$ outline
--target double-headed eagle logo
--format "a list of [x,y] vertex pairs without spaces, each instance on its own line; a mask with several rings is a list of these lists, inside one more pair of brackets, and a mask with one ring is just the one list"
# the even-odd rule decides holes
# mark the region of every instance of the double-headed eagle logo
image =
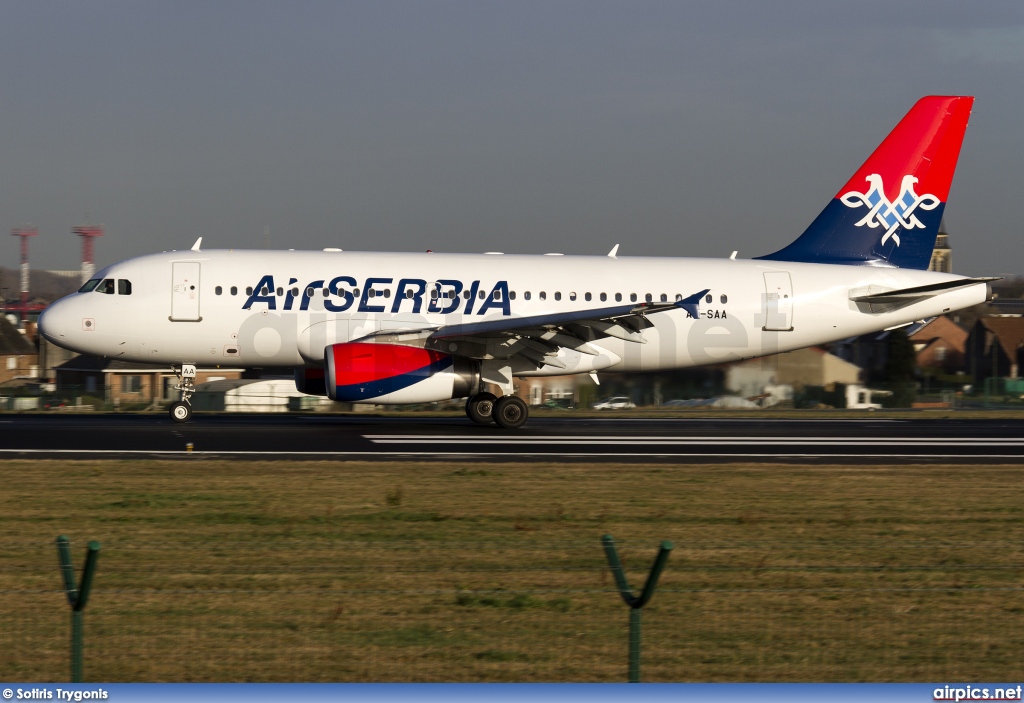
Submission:
[[915,176],[905,175],[902,180],[900,194],[894,203],[889,201],[884,194],[882,177],[878,174],[871,174],[865,179],[871,186],[866,194],[853,191],[843,194],[840,199],[849,208],[869,207],[869,212],[855,225],[873,228],[881,226],[887,228],[881,240],[883,246],[891,237],[898,247],[901,241],[895,231],[901,227],[905,229],[924,228],[925,226],[913,213],[919,207],[924,210],[932,210],[940,204],[940,200],[932,194],[917,195],[913,189],[918,180]]

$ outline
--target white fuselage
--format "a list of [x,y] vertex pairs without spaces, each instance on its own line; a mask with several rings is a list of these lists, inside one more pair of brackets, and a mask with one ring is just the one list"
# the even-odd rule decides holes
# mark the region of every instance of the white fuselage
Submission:
[[[642,331],[643,343],[608,336],[593,342],[597,356],[562,348],[558,356],[564,367],[523,365],[509,370],[517,376],[550,375],[598,370],[627,371],[670,369],[746,359],[821,344],[930,317],[985,301],[985,284],[966,286],[887,311],[851,302],[851,295],[921,286],[962,278],[953,275],[898,268],[791,263],[758,260],[536,255],[209,250],[168,252],[122,261],[95,274],[96,278],[130,282],[130,295],[117,283],[112,294],[96,291],[71,294],[47,308],[39,325],[48,340],[78,352],[132,361],[173,365],[289,367],[321,364],[325,345],[354,340],[369,334],[610,307],[634,302],[679,300],[707,288],[696,319],[680,308],[648,315],[653,326]],[[490,348],[484,358],[501,357],[499,348]],[[453,341],[451,353],[461,353]]]

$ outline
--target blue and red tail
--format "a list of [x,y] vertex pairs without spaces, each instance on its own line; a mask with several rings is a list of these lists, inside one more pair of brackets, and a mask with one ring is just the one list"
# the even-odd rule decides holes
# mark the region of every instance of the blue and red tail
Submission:
[[799,238],[786,247],[772,254],[758,258],[769,260],[835,264],[890,265],[904,268],[927,269],[930,260],[973,103],[974,97],[929,96],[919,100]]

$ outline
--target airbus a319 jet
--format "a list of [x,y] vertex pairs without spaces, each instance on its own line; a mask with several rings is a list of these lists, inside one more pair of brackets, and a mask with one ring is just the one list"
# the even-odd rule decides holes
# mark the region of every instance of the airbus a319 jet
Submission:
[[[197,364],[293,368],[298,391],[346,402],[382,404],[422,403],[467,397],[466,414],[475,422],[513,429],[526,423],[529,406],[512,393],[515,378],[575,374],[674,369],[760,357],[896,327],[980,303],[990,297],[989,278],[971,278],[927,271],[973,102],[973,97],[931,96],[919,100],[802,234],[782,250],[753,259],[662,258],[617,256],[617,248],[601,256],[349,252],[331,248],[320,251],[203,250],[200,241],[190,250],[147,255],[107,266],[74,293],[49,306],[38,321],[44,338],[72,351],[128,361],[167,364],[178,375],[181,398],[169,407],[172,420],[188,421]],[[500,388],[501,398],[485,390]]]

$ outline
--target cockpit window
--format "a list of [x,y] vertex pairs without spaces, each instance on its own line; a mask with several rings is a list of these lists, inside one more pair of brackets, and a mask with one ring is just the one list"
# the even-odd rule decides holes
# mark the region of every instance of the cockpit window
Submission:
[[130,281],[126,279],[117,279],[117,291],[118,295],[131,295],[132,291],[132,286]]
[[83,293],[90,292],[96,288],[97,284],[99,284],[101,279],[95,278],[97,279],[91,279],[84,283],[78,292]]
[[95,292],[112,295],[115,291],[115,286],[114,279],[103,279],[95,289]]

